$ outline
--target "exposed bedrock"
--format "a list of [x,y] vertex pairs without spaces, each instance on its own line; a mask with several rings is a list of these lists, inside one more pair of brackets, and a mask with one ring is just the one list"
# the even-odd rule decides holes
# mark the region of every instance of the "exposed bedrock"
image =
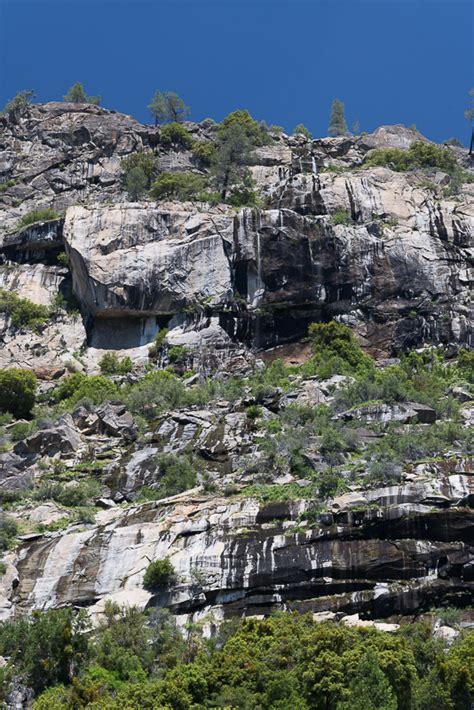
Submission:
[[361,495],[367,499],[350,501],[346,495],[334,500],[332,508],[314,529],[301,522],[309,502],[262,504],[253,499],[230,501],[187,494],[174,501],[147,504],[125,511],[111,511],[108,523],[83,531],[47,535],[28,543],[20,550],[18,568],[20,581],[12,599],[17,611],[73,604],[92,606],[102,598],[125,594],[130,598],[141,592],[143,576],[150,560],[169,556],[177,573],[177,583],[171,591],[146,597],[151,605],[166,605],[179,614],[198,613],[211,607],[220,609],[223,615],[262,613],[287,608],[359,612],[376,617],[419,610],[450,598],[460,606],[472,603],[474,587],[474,519],[471,508],[474,492],[472,476],[456,474],[437,480],[377,489]]
[[[200,327],[207,326],[201,315],[218,317],[219,325],[235,340],[243,340],[262,348],[304,336],[309,322],[339,316],[355,324],[371,344],[396,350],[427,341],[468,343],[472,337],[468,299],[470,288],[468,238],[471,229],[468,214],[447,214],[454,205],[434,206],[415,190],[401,190],[399,174],[391,182],[383,169],[382,189],[372,190],[372,178],[336,179],[330,189],[321,187],[319,193],[330,210],[348,201],[357,215],[353,224],[332,226],[325,217],[299,215],[291,187],[291,209],[243,210],[236,215],[227,210],[196,212],[192,205],[168,205],[160,207],[127,203],[114,206],[73,207],[68,210],[63,234],[71,265],[75,292],[93,318],[96,329],[117,316],[141,319],[139,339],[152,338],[157,328],[145,319],[158,318],[155,324],[183,324],[193,329],[199,313]],[[372,215],[397,215],[401,223],[387,227],[375,220],[367,222],[370,198]]]

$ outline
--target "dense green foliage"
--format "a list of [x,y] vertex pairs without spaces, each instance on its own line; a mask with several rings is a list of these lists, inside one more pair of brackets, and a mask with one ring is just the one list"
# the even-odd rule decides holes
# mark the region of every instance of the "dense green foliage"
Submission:
[[133,367],[132,359],[128,356],[121,359],[114,353],[105,353],[98,364],[103,375],[125,374],[131,371]]
[[180,123],[174,122],[166,125],[161,129],[160,136],[160,142],[163,147],[167,148],[171,148],[175,150],[184,149],[190,149],[193,145],[193,139],[187,130]]
[[28,417],[35,403],[37,379],[34,373],[29,370],[18,368],[5,369],[0,370],[0,412],[9,412],[18,418],[23,417]]
[[361,369],[373,370],[373,362],[371,358],[365,355],[352,332],[348,327],[332,320],[330,323],[315,323],[311,324],[308,331],[311,343],[312,350],[314,354],[306,369],[316,366],[318,373],[322,377],[337,373],[342,374],[349,374]]
[[174,199],[182,201],[198,199],[205,187],[206,181],[204,177],[198,174],[189,172],[162,172],[154,182],[150,190],[150,194],[155,200],[166,199]]
[[210,167],[215,159],[216,155],[216,148],[214,144],[210,141],[196,141],[194,145],[192,150],[193,156],[200,166],[205,167]]
[[59,219],[60,215],[53,209],[49,208],[43,208],[45,209],[34,210],[21,217],[18,224],[19,228],[23,228],[39,222],[51,221]]
[[157,456],[157,460],[159,479],[159,494],[160,498],[175,495],[189,489],[193,488],[197,482],[196,465],[188,456],[178,456],[168,453],[162,453]]
[[305,136],[308,140],[312,140],[312,135],[310,131],[301,123],[300,122],[295,128],[293,132],[295,135],[301,135]]
[[98,404],[102,402],[106,399],[113,399],[118,393],[118,388],[111,380],[103,376],[88,376],[80,372],[76,372],[65,377],[59,385],[54,390],[52,396],[53,400],[58,403],[62,403],[69,408],[81,401],[87,401],[94,404]]
[[168,558],[161,560],[156,560],[150,563],[145,572],[143,580],[143,586],[147,591],[155,592],[166,587],[170,583],[174,576],[175,572],[172,564]]
[[252,191],[253,183],[248,167],[253,161],[252,153],[254,148],[264,143],[267,137],[267,132],[262,130],[258,123],[253,119],[247,111],[235,111],[225,118],[219,129],[216,149],[216,153],[211,172],[214,184],[221,195],[222,201],[226,201],[229,191],[241,195],[235,198],[234,206],[242,206],[248,203],[255,204],[255,198]]
[[[36,614],[30,618],[4,623],[0,628],[0,654],[11,658],[15,673],[38,693],[49,687],[34,703],[33,710],[124,710],[211,708],[240,708],[244,710],[285,710],[291,706],[300,710],[433,710],[462,710],[469,707],[474,689],[474,633],[466,633],[448,649],[431,638],[431,628],[425,624],[410,624],[392,635],[371,629],[353,629],[331,622],[316,624],[309,615],[279,614],[264,620],[252,619],[225,623],[211,640],[204,639],[196,628],[190,628],[184,638],[177,630],[171,617],[163,612],[142,613],[133,608],[123,609],[108,605],[103,623],[94,632],[88,628],[82,613],[75,619],[69,609]],[[152,589],[163,588],[167,575],[158,574]]]
[[341,208],[334,211],[331,215],[330,220],[333,225],[340,225],[349,226],[353,224],[353,220],[352,219],[351,214],[347,209]]
[[332,103],[331,112],[328,130],[328,134],[331,136],[343,136],[348,134],[348,130],[344,112],[344,103],[338,99],[335,99]]
[[30,90],[24,90],[17,93],[14,98],[8,101],[5,106],[2,113],[7,114],[13,113],[24,110],[29,104],[32,100],[34,96],[34,91]]
[[10,516],[2,511],[0,511],[0,552],[3,552],[9,549],[13,544],[16,538],[18,531],[18,526],[15,520]]
[[156,156],[151,153],[140,151],[129,155],[122,161],[121,166],[123,170],[123,181],[131,200],[136,200],[143,196],[151,184],[158,171],[158,160]]
[[69,88],[68,92],[64,95],[63,100],[70,103],[86,103],[94,105],[99,105],[101,100],[101,96],[91,96],[86,94],[82,83],[78,82]]
[[155,125],[169,121],[176,122],[182,121],[190,114],[190,109],[178,95],[174,92],[164,92],[156,91],[148,108],[155,121]]
[[260,146],[269,142],[268,129],[263,125],[258,123],[250,114],[247,110],[236,110],[228,115],[222,122],[219,129],[220,138],[224,138],[237,126],[241,128],[253,146]]
[[403,150],[396,148],[373,149],[368,155],[364,163],[366,167],[382,166],[391,168],[396,171],[406,171],[418,168],[437,168],[449,173],[456,169],[457,165],[455,157],[453,153],[449,148],[445,148],[422,141],[414,141],[408,150]]
[[19,297],[13,292],[0,289],[0,313],[4,313],[11,319],[11,323],[14,328],[24,328],[39,331],[45,324],[50,317],[51,313],[50,308],[44,305],[34,303],[28,299]]

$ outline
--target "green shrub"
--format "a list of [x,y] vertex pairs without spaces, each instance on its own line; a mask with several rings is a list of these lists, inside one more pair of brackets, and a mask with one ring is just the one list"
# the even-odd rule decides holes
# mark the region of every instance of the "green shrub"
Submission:
[[129,199],[132,201],[137,201],[143,196],[144,196],[149,185],[146,175],[140,167],[136,167],[131,169],[125,177],[125,183]]
[[103,375],[125,374],[129,372],[133,369],[133,364],[131,358],[128,356],[120,360],[115,353],[105,353],[98,364]]
[[147,152],[137,152],[131,154],[121,161],[121,165],[123,172],[123,181],[127,190],[130,199],[136,200],[142,196],[150,186],[158,171],[158,159],[154,154]]
[[312,358],[302,369],[306,374],[318,374],[322,377],[328,377],[335,373],[342,374],[349,374],[359,370],[373,370],[374,366],[373,360],[365,354],[349,328],[343,324],[332,321],[328,323],[314,323],[310,325],[308,331],[311,343],[311,347],[314,354]]
[[254,119],[246,109],[244,110],[237,110],[229,114],[221,123],[219,129],[219,133],[220,137],[224,137],[228,132],[238,127],[243,130],[246,135],[254,146],[260,146],[270,142],[267,128]]
[[157,456],[157,461],[159,476],[159,487],[160,497],[166,497],[176,495],[195,486],[197,481],[196,470],[195,466],[190,458],[169,453],[169,454],[162,453]]
[[162,127],[160,133],[160,142],[163,147],[177,149],[183,148],[184,149],[190,149],[193,145],[193,140],[191,136],[184,126],[179,123],[173,122]]
[[4,114],[13,113],[11,112],[21,111],[26,108],[35,96],[35,92],[31,90],[24,90],[17,93],[14,98],[8,101],[4,108],[2,112]]
[[449,148],[445,148],[422,141],[417,141],[411,144],[409,150],[403,150],[396,148],[392,148],[376,149],[370,152],[364,162],[365,167],[381,166],[388,167],[396,171],[406,171],[418,168],[437,168],[446,172],[449,174],[456,170],[457,166],[456,158]]
[[312,140],[312,133],[301,123],[295,127],[295,128],[293,132],[295,135],[301,135],[305,136],[308,140]]
[[72,406],[83,400],[87,400],[95,404],[99,404],[108,399],[113,399],[117,398],[119,391],[116,385],[104,376],[88,376],[80,372],[75,372],[65,377],[57,387],[52,391],[52,398],[56,403],[65,402],[68,406]]
[[17,184],[17,181],[14,179],[10,179],[0,183],[0,192],[2,192],[6,191]]
[[[20,676],[26,684],[38,693],[50,686],[62,683],[70,683],[72,676],[80,672],[87,656],[89,626],[86,613],[82,611],[77,614],[71,609],[62,609],[43,612],[35,611],[30,615],[14,621],[5,621],[0,628],[0,654],[9,657],[14,666],[16,674]],[[58,706],[50,705],[51,710]]]
[[457,364],[462,373],[466,378],[469,382],[474,384],[474,351],[469,351],[463,348],[460,349],[460,350]]
[[348,226],[353,225],[353,221],[350,212],[344,208],[340,208],[335,210],[330,216],[330,220],[333,225],[343,225]]
[[137,383],[125,390],[124,399],[129,409],[134,413],[152,419],[163,411],[193,404],[204,404],[206,400],[204,391],[197,388],[187,389],[179,378],[167,371],[151,371]]
[[19,228],[23,228],[39,222],[53,221],[60,219],[60,215],[54,210],[50,208],[46,208],[38,210],[34,210],[21,217],[18,224]]
[[216,150],[215,146],[212,142],[208,141],[197,141],[194,145],[192,152],[195,159],[200,165],[204,167],[208,167],[212,164],[216,154]]
[[262,408],[258,405],[250,405],[246,408],[245,412],[247,416],[250,420],[255,420],[259,418],[261,416],[262,412]]
[[25,439],[33,433],[36,428],[36,422],[19,422],[12,426],[9,430],[9,434],[11,441],[17,442]]
[[12,517],[1,511],[0,512],[0,551],[8,550],[13,544],[18,533],[18,526],[16,522]]
[[153,592],[167,587],[173,580],[175,573],[174,567],[168,557],[162,560],[157,560],[150,563],[145,572],[143,583],[143,587],[148,591]]
[[36,376],[32,371],[19,368],[8,369],[0,370],[0,412],[9,412],[18,418],[30,416],[33,407],[35,403],[37,382]]
[[67,255],[65,251],[61,251],[57,256],[57,261],[58,265],[66,267],[69,267],[69,260]]
[[170,347],[167,354],[169,359],[170,363],[178,363],[183,362],[185,358],[189,351],[185,346],[176,345],[176,346]]
[[[73,485],[62,486],[54,493],[53,498],[59,503],[67,507],[80,507],[90,505],[94,498],[99,497],[101,490],[100,484],[92,479],[81,481]],[[90,520],[89,516],[86,521]]]
[[203,176],[194,173],[186,172],[178,172],[174,173],[168,172],[164,172],[154,181],[149,193],[155,200],[166,199],[174,199],[183,201],[187,200],[198,199],[200,194],[205,189],[206,181]]
[[257,207],[261,205],[261,201],[258,196],[252,188],[242,185],[242,186],[234,188],[226,200],[227,203],[235,207]]
[[149,347],[149,355],[153,357],[157,355],[157,353],[164,350],[167,346],[166,339],[168,332],[168,328],[162,328],[156,333],[153,343]]
[[124,178],[135,168],[140,168],[143,172],[150,183],[157,172],[159,167],[158,158],[153,153],[141,151],[138,151],[129,155],[121,161],[121,167],[124,173]]
[[50,309],[46,306],[34,303],[28,299],[19,297],[14,293],[0,289],[0,313],[5,313],[11,320],[12,326],[16,328],[26,328],[38,331],[42,328],[50,317],[51,313]]

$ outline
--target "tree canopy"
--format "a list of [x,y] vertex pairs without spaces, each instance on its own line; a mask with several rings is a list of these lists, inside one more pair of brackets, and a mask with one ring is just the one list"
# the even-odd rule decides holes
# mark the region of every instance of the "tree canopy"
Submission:
[[94,96],[86,94],[82,83],[78,82],[69,88],[68,92],[65,94],[63,98],[65,102],[74,103],[86,103],[94,105],[99,105],[101,100],[101,96]]
[[180,122],[186,119],[190,112],[190,107],[186,105],[183,99],[174,92],[167,91],[163,93],[157,90],[148,106],[148,108],[155,121],[155,125],[168,122]]
[[332,136],[340,136],[347,135],[348,131],[347,122],[346,124],[344,109],[344,103],[338,99],[335,99],[332,103],[328,132]]

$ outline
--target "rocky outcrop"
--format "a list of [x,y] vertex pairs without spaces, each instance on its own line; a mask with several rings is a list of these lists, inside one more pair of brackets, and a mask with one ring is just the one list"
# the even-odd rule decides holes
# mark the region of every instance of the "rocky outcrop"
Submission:
[[372,491],[365,506],[335,501],[332,514],[323,514],[315,528],[303,522],[308,502],[262,504],[253,499],[239,500],[182,496],[180,500],[144,505],[118,515],[104,526],[36,540],[22,548],[18,565],[20,583],[13,598],[18,610],[75,604],[92,606],[105,597],[139,591],[148,561],[169,556],[179,577],[176,586],[149,599],[148,605],[167,606],[179,614],[192,614],[195,618],[209,610],[222,615],[267,613],[275,609],[357,612],[375,618],[401,613],[408,613],[455,599],[457,604],[468,604],[474,590],[474,550],[473,546],[474,516],[464,507],[474,491],[470,476],[449,476],[436,486],[402,486]]
[[[95,106],[53,103],[29,108],[21,115],[1,118],[0,178],[7,186],[0,191],[0,287],[53,309],[42,329],[15,328],[6,314],[0,314],[0,365],[33,368],[40,377],[42,396],[69,370],[97,373],[102,354],[112,351],[133,357],[135,372],[113,377],[125,402],[82,403],[58,421],[36,422],[37,428],[18,442],[20,428],[1,432],[0,496],[15,503],[10,512],[26,531],[18,549],[5,555],[7,571],[0,580],[1,617],[72,604],[99,614],[107,600],[170,608],[183,622],[213,612],[215,619],[293,609],[331,615],[342,612],[367,619],[415,612],[442,604],[467,606],[473,599],[474,576],[472,463],[464,431],[474,420],[470,386],[449,383],[444,394],[456,398],[445,411],[461,411],[440,457],[419,460],[417,452],[406,462],[384,460],[384,436],[412,434],[417,443],[445,412],[427,405],[422,391],[410,394],[411,402],[370,401],[343,412],[334,405],[336,392],[353,380],[339,375],[325,381],[291,374],[284,386],[243,387],[240,392],[192,399],[193,385],[211,374],[218,384],[256,371],[279,354],[301,364],[310,351],[302,342],[310,322],[334,319],[349,324],[372,353],[385,357],[426,344],[447,344],[452,354],[472,342],[471,274],[474,214],[472,185],[453,186],[449,174],[364,167],[364,158],[374,148],[405,148],[423,136],[399,126],[384,126],[368,136],[314,139],[276,134],[271,144],[257,148],[251,169],[262,207],[238,209],[195,202],[130,202],[123,185],[122,159],[142,149],[156,156],[161,170],[204,172],[190,151],[161,145],[159,129]],[[140,406],[131,406],[130,389],[147,369],[168,367],[174,355],[181,405],[149,406],[145,391]],[[153,595],[141,588],[148,562],[168,556],[176,570],[176,583]],[[170,498],[139,504],[164,495],[162,461],[170,461],[185,471],[187,491]],[[22,228],[21,217],[46,206],[60,216]],[[212,140],[216,132],[207,124],[185,124],[195,138]],[[310,429],[303,414],[320,406],[323,425]],[[455,152],[460,166],[471,170],[465,151]],[[165,327],[168,331],[149,354],[149,345]]]
[[[428,178],[424,172],[397,173],[385,168],[361,168],[366,152],[379,147],[405,148],[423,136],[401,126],[382,126],[371,135],[314,140],[275,134],[274,143],[257,149],[252,171],[266,209],[236,212],[228,207],[212,208],[205,204],[128,202],[122,181],[121,160],[138,149],[155,153],[163,170],[198,170],[190,152],[160,146],[160,129],[142,125],[129,117],[94,106],[56,103],[32,107],[14,121],[2,118],[4,150],[0,164],[0,176],[15,183],[0,193],[2,211],[3,257],[9,267],[0,277],[6,285],[43,304],[47,290],[67,290],[64,268],[54,261],[62,249],[67,251],[73,287],[81,306],[88,346],[94,349],[130,349],[134,358],[144,357],[139,348],[148,345],[162,326],[186,335],[187,345],[200,349],[204,330],[206,344],[230,352],[241,344],[262,349],[304,337],[309,322],[337,317],[352,324],[369,345],[383,352],[395,352],[429,342],[470,344],[472,336],[472,315],[469,304],[471,253],[474,214],[470,185],[462,186],[457,195],[444,194],[441,183],[449,185],[449,176]],[[66,218],[18,230],[18,219],[32,209],[46,206],[64,213]],[[186,123],[194,137],[212,139],[212,128]],[[23,349],[20,342],[12,344],[12,356]],[[94,353],[85,361],[95,367]],[[14,264],[15,277],[6,275]]]
[[[140,337],[151,338],[162,320],[170,326],[197,322],[193,313],[201,313],[198,328],[202,328],[214,316],[232,339],[242,340],[262,348],[304,336],[309,322],[338,316],[358,325],[368,342],[381,346],[382,339],[395,350],[431,341],[468,343],[472,333],[468,304],[469,283],[467,241],[472,228],[465,213],[444,215],[427,205],[424,223],[416,198],[403,200],[390,183],[384,193],[394,202],[385,205],[367,190],[371,179],[364,178],[364,189],[341,179],[319,193],[328,211],[351,204],[361,225],[332,227],[325,216],[301,216],[291,197],[291,208],[256,212],[247,209],[236,216],[222,211],[197,213],[191,208],[159,208],[125,204],[116,208],[97,207],[69,209],[66,219],[65,241],[72,267],[75,293],[95,319],[95,327],[101,329],[100,319],[124,316],[141,320]],[[405,224],[388,228],[374,222],[374,216],[386,218],[398,213]],[[371,205],[370,217],[359,198],[362,193]],[[452,225],[443,236],[435,230],[441,225]],[[334,189],[340,183],[345,188],[339,199]]]

